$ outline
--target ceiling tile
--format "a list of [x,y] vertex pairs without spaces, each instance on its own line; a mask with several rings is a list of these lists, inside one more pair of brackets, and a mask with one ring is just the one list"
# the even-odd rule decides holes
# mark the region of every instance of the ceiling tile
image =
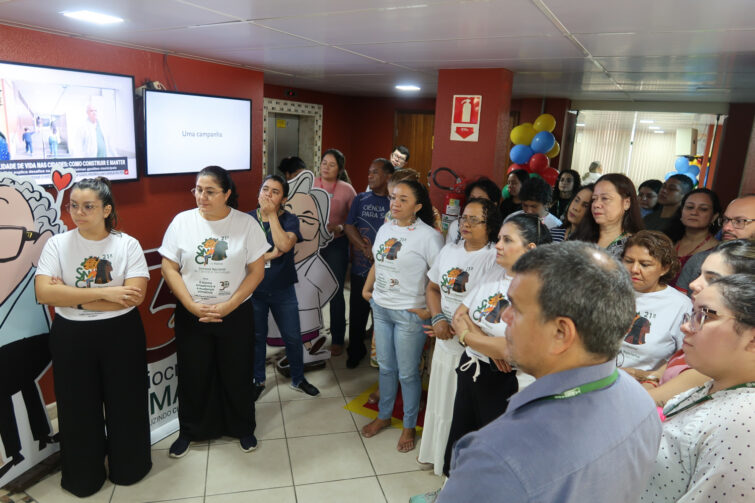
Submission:
[[717,54],[674,56],[641,56],[619,57],[601,57],[595,59],[610,72],[735,72],[748,71],[755,72],[755,53],[723,53]]
[[752,0],[642,0],[620,1],[592,0],[544,0],[545,3],[570,32],[577,33],[655,32],[660,31],[749,29],[755,28],[755,11]]
[[[447,60],[443,62],[445,68],[506,68],[512,71],[558,71],[573,72],[577,71],[594,72],[602,71],[590,61],[584,58],[538,59],[478,59],[468,58],[456,60]],[[439,62],[424,60],[402,61],[401,64],[418,69],[436,69]]]
[[755,29],[751,30],[707,32],[653,33],[651,34],[618,34],[580,35],[576,37],[592,55],[597,57],[618,56],[668,56],[695,55],[738,52],[751,52],[755,46]]

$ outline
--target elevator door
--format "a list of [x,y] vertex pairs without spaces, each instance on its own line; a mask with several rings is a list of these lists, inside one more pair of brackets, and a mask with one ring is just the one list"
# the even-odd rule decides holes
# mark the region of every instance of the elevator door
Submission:
[[277,168],[281,160],[286,157],[299,155],[299,117],[295,115],[276,113],[271,113],[268,117],[268,123],[267,127],[268,135],[268,151],[267,174],[272,174],[277,172]]

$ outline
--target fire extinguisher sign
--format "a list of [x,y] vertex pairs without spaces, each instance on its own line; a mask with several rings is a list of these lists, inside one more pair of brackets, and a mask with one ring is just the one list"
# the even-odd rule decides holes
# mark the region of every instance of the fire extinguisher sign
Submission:
[[482,95],[453,95],[453,101],[452,118],[450,139],[453,141],[469,141],[478,142]]

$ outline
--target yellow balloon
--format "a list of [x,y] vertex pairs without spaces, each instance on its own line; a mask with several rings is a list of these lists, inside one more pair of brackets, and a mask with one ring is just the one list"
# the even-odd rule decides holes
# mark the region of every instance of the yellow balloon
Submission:
[[534,129],[539,132],[544,131],[552,132],[555,128],[556,124],[556,120],[552,115],[548,114],[541,114],[535,121],[533,125]]
[[559,154],[560,150],[560,146],[558,142],[559,141],[555,141],[553,148],[547,153],[546,154],[547,157],[552,159],[553,158],[554,158]]
[[510,136],[511,141],[516,145],[529,145],[537,132],[534,128],[532,123],[524,123],[519,125],[512,129]]

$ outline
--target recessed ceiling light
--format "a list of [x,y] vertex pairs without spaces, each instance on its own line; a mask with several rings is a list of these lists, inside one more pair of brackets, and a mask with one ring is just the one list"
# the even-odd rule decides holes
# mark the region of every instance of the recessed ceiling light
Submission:
[[662,130],[654,130],[656,131],[652,131],[656,134],[663,134],[666,132]]
[[403,91],[418,91],[422,89],[418,86],[414,85],[397,85],[394,87],[398,90]]
[[585,127],[585,124],[583,123],[577,123],[576,126],[579,127]]
[[649,126],[648,129],[655,130],[657,130],[662,129],[658,126]]
[[120,23],[124,21],[122,18],[105,14],[84,10],[77,11],[67,11],[61,12],[64,16],[82,21],[88,22],[101,25]]
[[650,124],[654,123],[654,120],[644,119],[642,120],[641,120],[638,122],[645,124]]

